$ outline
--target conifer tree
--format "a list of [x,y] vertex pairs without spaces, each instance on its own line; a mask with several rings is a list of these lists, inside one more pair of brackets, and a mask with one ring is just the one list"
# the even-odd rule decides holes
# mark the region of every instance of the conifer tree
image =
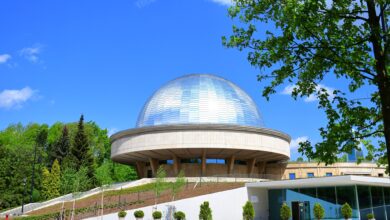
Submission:
[[54,145],[54,150],[53,148],[54,153],[54,157],[55,157],[61,165],[65,157],[69,154],[70,146],[69,132],[67,127],[66,124],[63,128],[62,133],[60,137],[56,142]]
[[58,160],[55,160],[53,163],[51,170],[50,177],[51,182],[50,185],[51,185],[50,190],[50,198],[54,198],[60,196],[60,175],[61,171],[60,170],[60,166]]
[[49,171],[45,166],[42,170],[42,197],[46,199],[49,199],[50,197],[51,180],[51,176]]
[[87,174],[89,178],[94,178],[94,163],[87,136],[84,129],[84,118],[82,114],[81,116],[78,124],[78,128],[75,136],[73,141],[73,145],[71,149],[72,155],[75,160],[76,167],[77,171],[79,168],[83,166],[87,167],[88,171]]

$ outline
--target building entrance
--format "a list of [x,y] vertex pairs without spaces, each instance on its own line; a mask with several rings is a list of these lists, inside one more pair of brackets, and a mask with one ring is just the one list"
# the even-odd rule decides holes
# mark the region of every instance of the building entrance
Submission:
[[292,201],[292,219],[295,220],[310,220],[310,205],[309,201]]

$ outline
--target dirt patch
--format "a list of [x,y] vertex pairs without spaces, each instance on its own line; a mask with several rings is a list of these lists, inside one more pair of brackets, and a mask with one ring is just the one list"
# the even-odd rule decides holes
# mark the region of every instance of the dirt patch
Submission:
[[[126,210],[139,208],[155,204],[155,195],[152,189],[148,191],[128,193],[111,196],[104,196],[104,214],[107,214],[117,212],[121,210]],[[244,186],[244,183],[206,183],[198,184],[194,189],[194,183],[189,183],[184,186],[182,191],[180,191],[174,200],[178,200],[228,190],[238,188]],[[101,194],[102,193],[79,200],[76,200],[75,204],[75,215],[74,219],[79,219],[101,215]],[[63,215],[65,219],[70,219],[73,202],[66,202],[47,207],[27,213],[31,217],[37,217],[37,219],[54,219],[58,217],[61,210],[64,210]],[[157,201],[157,203],[162,203],[172,201],[172,194],[170,189],[166,189],[160,196]]]

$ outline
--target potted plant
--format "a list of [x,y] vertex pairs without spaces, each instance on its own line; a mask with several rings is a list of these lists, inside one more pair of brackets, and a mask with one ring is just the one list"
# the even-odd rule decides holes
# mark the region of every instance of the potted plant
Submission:
[[322,207],[320,203],[315,203],[314,206],[313,210],[315,218],[315,219],[319,220],[323,219],[325,215],[325,211],[323,207]]
[[144,216],[144,212],[141,210],[136,210],[134,213],[134,217],[138,220],[142,220]]
[[341,211],[342,215],[346,220],[351,218],[352,216],[352,209],[348,203],[346,203],[341,207]]
[[253,220],[254,218],[255,213],[254,208],[251,202],[249,201],[247,201],[243,207],[243,220]]
[[124,220],[127,214],[127,212],[123,210],[122,209],[119,213],[118,211],[118,216],[119,220]]
[[158,220],[161,219],[162,215],[161,211],[154,211],[152,214],[154,220]]
[[287,220],[291,217],[292,213],[291,215],[291,210],[289,206],[284,202],[281,207],[280,212],[280,216],[282,220]]
[[174,219],[177,220],[185,220],[185,213],[181,211],[178,211],[174,213]]
[[367,219],[370,220],[375,220],[374,214],[373,213],[369,213],[368,215],[367,213]]
[[210,202],[206,201],[202,204],[201,204],[200,208],[199,217],[200,220],[212,220],[212,211],[210,207],[209,208],[209,203]]

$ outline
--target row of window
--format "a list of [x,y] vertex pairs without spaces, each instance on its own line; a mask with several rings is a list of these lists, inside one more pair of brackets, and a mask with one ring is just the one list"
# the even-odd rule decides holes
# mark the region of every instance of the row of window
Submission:
[[[315,177],[314,173],[312,172],[308,172],[307,174],[307,178],[311,178]],[[296,174],[294,173],[289,173],[289,179],[296,179]],[[328,172],[324,175],[327,176],[331,176],[334,175],[330,172]]]
[[325,213],[324,219],[342,219],[341,206],[347,202],[352,208],[352,219],[356,219],[367,220],[367,213],[373,213],[376,219],[385,220],[390,220],[390,187],[382,187],[362,185],[353,186],[332,186],[324,187],[302,188],[280,189],[272,189],[268,191],[268,197],[270,214],[269,219],[272,220],[276,220],[280,219],[280,207],[284,201],[293,208],[293,203],[299,201],[306,203],[308,208],[301,210],[304,217],[303,219],[313,219],[314,213],[313,208],[316,203],[319,203],[323,206]]
[[[225,164],[227,163],[225,159],[209,158],[206,159],[206,164]],[[201,159],[199,158],[193,158],[189,159],[180,159],[180,163],[188,163],[197,164],[201,164]],[[175,162],[172,160],[159,160],[159,164],[166,164],[171,165]],[[246,161],[241,161],[237,160],[236,159],[235,164],[243,164],[241,163]]]

